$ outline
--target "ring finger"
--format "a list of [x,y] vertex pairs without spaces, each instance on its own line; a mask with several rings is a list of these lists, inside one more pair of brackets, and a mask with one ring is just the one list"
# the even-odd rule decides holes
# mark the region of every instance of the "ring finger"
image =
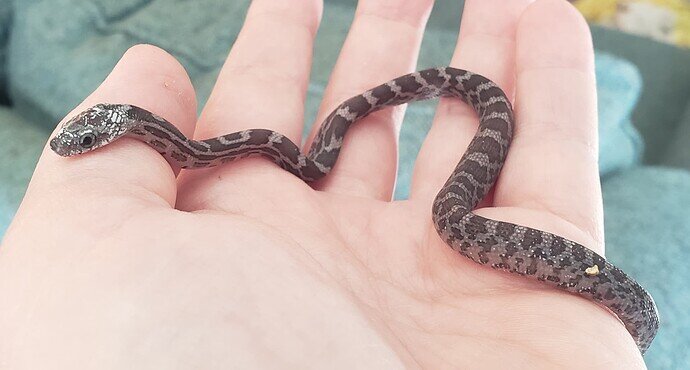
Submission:
[[[195,138],[211,138],[251,128],[260,128],[273,130],[284,135],[294,142],[299,144],[302,130],[304,103],[311,64],[313,42],[320,19],[322,4],[320,0],[254,0],[249,8],[244,25],[220,73],[215,86],[197,124]],[[222,203],[232,193],[232,187],[246,177],[240,176],[251,168],[253,181],[275,181],[264,176],[292,176],[266,160],[261,158],[250,158],[207,170],[186,171],[180,175],[178,208],[188,210],[209,209],[226,209],[229,205]],[[232,178],[234,181],[214,181],[219,178]]]

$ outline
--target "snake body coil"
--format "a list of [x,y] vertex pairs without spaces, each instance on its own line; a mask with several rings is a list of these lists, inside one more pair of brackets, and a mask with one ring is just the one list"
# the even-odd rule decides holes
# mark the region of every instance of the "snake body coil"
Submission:
[[251,129],[205,140],[196,141],[187,138],[169,122],[141,108],[122,104],[98,104],[66,122],[49,146],[59,155],[70,156],[93,150],[124,136],[143,141],[157,150],[173,165],[183,168],[204,168],[252,155],[264,156],[305,181],[314,181],[326,175],[334,166],[348,128],[359,119],[385,107],[438,97],[457,97],[471,105],[479,115],[479,128],[458,165],[435,199],[432,212],[434,225],[442,239],[452,248],[475,262],[521,275],[576,294],[599,303],[617,315],[635,340],[642,354],[646,351],[657,332],[659,323],[657,309],[649,293],[625,273],[588,248],[551,233],[475,215],[472,211],[493,186],[506,158],[513,133],[514,124],[512,107],[504,92],[490,80],[471,72],[448,67],[442,67],[408,74],[373,88],[342,103],[325,119],[307,155],[302,154],[298,146],[280,133],[264,129]]

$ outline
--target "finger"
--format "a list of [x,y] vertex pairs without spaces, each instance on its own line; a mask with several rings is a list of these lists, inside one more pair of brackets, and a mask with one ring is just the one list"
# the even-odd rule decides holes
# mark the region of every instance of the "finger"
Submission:
[[494,206],[523,207],[553,213],[587,231],[595,241],[601,242],[603,238],[601,193],[598,174],[598,158],[596,96],[592,43],[588,26],[580,14],[568,2],[557,0],[539,0],[526,11],[519,24],[517,34],[517,80],[516,129],[511,147],[494,194]]
[[[487,77],[497,83],[509,97],[513,97],[514,85],[514,71],[515,33],[519,17],[532,0],[513,0],[509,2],[502,0],[467,0],[464,8],[458,42],[450,65],[469,70]],[[431,201],[448,177],[466,149],[477,129],[478,119],[472,108],[457,99],[442,99],[437,109],[436,117],[418,156],[413,174],[410,199],[420,200],[426,203]]]
[[[321,15],[321,0],[254,0],[249,8],[244,25],[219,75],[218,79],[198,122],[195,138],[211,138],[251,128],[261,128],[274,130],[286,136],[299,145],[302,131],[304,103],[309,79],[313,42]],[[225,192],[224,186],[210,188],[191,186],[192,181],[199,186],[206,179],[231,172],[235,174],[250,168],[254,171],[258,169],[283,171],[265,159],[254,158],[235,162],[210,170],[187,171],[181,178],[183,185],[191,192],[200,191],[201,198],[194,198],[201,203],[197,207],[204,207],[205,200],[216,197],[216,192]]]
[[[323,119],[340,103],[348,98],[414,69],[425,25],[433,3],[429,0],[411,2],[402,0],[364,0],[359,2],[354,20],[327,88],[311,137],[315,135]],[[348,132],[338,162],[329,175],[315,186],[323,190],[385,200],[391,199],[396,174],[397,158],[397,137],[404,110],[401,106],[375,113],[355,124]]]
[[[38,164],[25,200],[30,201],[30,197],[59,192],[60,199],[78,197],[85,203],[84,198],[92,196],[100,199],[104,196],[132,195],[145,197],[157,202],[165,201],[169,205],[174,205],[176,191],[175,176],[166,160],[152,148],[138,141],[125,138],[92,152],[71,158],[59,157],[46,146]],[[151,111],[175,124],[183,133],[192,133],[196,118],[196,102],[193,87],[183,67],[170,55],[157,47],[149,45],[137,45],[128,50],[101,85],[69,114],[66,119],[98,103],[124,103],[138,106]]]

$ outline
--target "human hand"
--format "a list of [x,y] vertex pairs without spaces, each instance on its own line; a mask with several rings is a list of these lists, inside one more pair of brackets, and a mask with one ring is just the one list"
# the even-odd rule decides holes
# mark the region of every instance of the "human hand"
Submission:
[[[0,249],[0,296],[6,304],[0,305],[0,365],[9,368],[137,368],[358,367],[489,368],[644,367],[639,351],[622,324],[602,308],[583,299],[480,266],[454,253],[438,236],[431,223],[431,201],[459,159],[477,127],[476,115],[460,101],[443,100],[417,162],[409,201],[391,202],[397,156],[396,132],[402,118],[401,109],[386,110],[366,118],[351,128],[336,168],[313,188],[264,159],[247,159],[213,169],[182,172],[177,179],[165,160],[149,147],[133,140],[121,140],[95,152],[67,160],[45,150],[23,203]],[[479,73],[497,82],[515,100],[517,128],[510,153],[494,192],[477,214],[553,232],[603,252],[602,206],[597,171],[596,103],[591,41],[584,20],[563,0],[540,0],[525,10],[530,1],[468,0],[452,65]],[[287,1],[257,0],[198,121],[193,89],[182,67],[169,55],[151,46],[132,47],[105,81],[72,114],[100,102],[129,103],[145,108],[175,123],[185,134],[205,138],[249,128],[271,128],[299,142],[313,39],[322,5],[316,0]],[[413,69],[431,1],[361,1],[357,14],[326,93],[317,123],[341,100]]]

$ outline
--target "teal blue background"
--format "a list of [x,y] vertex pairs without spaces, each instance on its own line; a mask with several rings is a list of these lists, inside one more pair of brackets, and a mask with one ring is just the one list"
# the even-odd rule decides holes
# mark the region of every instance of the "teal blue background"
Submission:
[[[690,258],[690,77],[690,52],[642,38],[594,27],[600,112],[600,166],[604,196],[607,257],[634,276],[654,294],[662,314],[662,328],[646,359],[651,369],[675,369],[690,364],[690,322],[686,313],[690,300],[687,285],[690,275],[685,265]],[[153,43],[173,53],[187,69],[197,90],[201,107],[206,99],[221,65],[241,26],[248,1],[200,0],[118,0],[0,0],[0,144],[0,188],[0,235],[11,221],[51,127],[99,84],[126,49],[137,43]],[[313,73],[308,95],[306,122],[310,127],[329,74],[353,17],[354,1],[326,1],[322,25],[317,38]],[[437,0],[425,37],[419,62],[420,68],[447,64],[456,40],[462,2]],[[400,139],[401,151],[397,198],[406,197],[412,163],[431,121],[434,102],[413,104],[408,108]]]

